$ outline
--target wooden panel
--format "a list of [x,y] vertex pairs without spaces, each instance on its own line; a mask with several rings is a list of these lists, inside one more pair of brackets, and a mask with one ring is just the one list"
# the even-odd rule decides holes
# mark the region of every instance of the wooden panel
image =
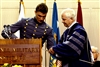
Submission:
[[19,64],[23,65],[27,67],[27,66],[36,67],[41,67],[41,46],[42,42],[41,44],[41,39],[13,39],[15,40],[11,39],[0,39],[0,64],[8,63],[15,64]]

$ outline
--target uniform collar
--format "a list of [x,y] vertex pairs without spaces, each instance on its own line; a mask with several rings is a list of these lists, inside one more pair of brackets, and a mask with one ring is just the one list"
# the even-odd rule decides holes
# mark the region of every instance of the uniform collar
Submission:
[[40,23],[36,20],[36,17],[33,18],[36,23],[42,25],[40,24],[44,24],[44,22]]

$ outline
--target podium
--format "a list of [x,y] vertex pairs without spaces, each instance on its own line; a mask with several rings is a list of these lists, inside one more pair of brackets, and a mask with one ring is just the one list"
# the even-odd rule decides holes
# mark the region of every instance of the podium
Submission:
[[40,39],[0,39],[0,66],[4,64],[5,63],[9,63],[13,65],[15,64],[20,65],[22,65],[24,67],[41,67],[41,61],[42,63],[41,58],[42,57],[41,54],[42,56],[41,52],[42,44],[42,40]]

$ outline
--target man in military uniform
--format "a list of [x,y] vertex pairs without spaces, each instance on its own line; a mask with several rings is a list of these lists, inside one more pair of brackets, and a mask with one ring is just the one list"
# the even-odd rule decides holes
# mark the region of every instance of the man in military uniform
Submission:
[[48,49],[54,45],[54,40],[52,28],[46,24],[44,20],[45,20],[48,10],[48,8],[45,3],[39,3],[41,4],[37,5],[35,12],[35,17],[33,18],[24,18],[20,20],[14,24],[13,23],[10,27],[11,32],[10,35],[8,33],[9,37],[6,35],[4,30],[3,30],[1,35],[5,38],[9,38],[10,37],[12,39],[17,37],[13,35],[15,34],[14,33],[18,31],[19,29],[20,31],[20,38],[23,39],[39,38],[42,38],[42,45],[47,39],[47,49]]

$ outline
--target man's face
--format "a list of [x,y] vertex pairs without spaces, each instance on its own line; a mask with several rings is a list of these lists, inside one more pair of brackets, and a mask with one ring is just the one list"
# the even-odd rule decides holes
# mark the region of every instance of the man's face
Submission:
[[37,11],[39,12],[35,12],[36,18],[36,20],[40,23],[41,23],[45,20],[47,13],[44,14],[44,13]]
[[92,53],[93,53],[94,60],[97,60],[99,53],[94,49],[92,49]]
[[71,23],[71,19],[65,16],[67,15],[63,14],[62,13],[61,19],[62,17],[62,23],[63,23],[65,27],[69,27]]

